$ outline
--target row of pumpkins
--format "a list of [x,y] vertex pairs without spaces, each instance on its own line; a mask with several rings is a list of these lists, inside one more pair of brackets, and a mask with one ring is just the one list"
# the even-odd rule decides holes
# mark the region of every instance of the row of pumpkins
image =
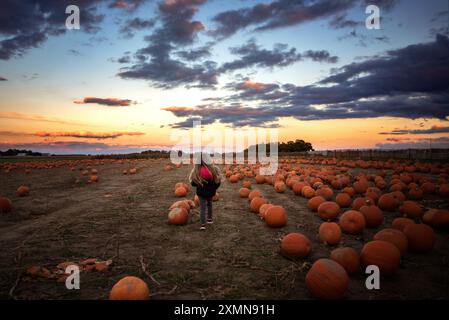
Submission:
[[[360,271],[361,266],[365,268],[370,265],[378,266],[382,275],[391,276],[398,270],[402,256],[409,250],[414,252],[425,253],[432,250],[436,241],[436,236],[432,227],[445,229],[449,227],[449,211],[445,209],[430,209],[425,212],[424,207],[414,200],[422,199],[424,195],[437,193],[441,196],[447,198],[447,175],[440,174],[438,188],[426,179],[406,173],[392,176],[389,185],[385,182],[386,172],[381,173],[382,177],[361,173],[354,178],[344,170],[344,175],[334,174],[339,170],[332,169],[333,176],[324,168],[298,168],[292,172],[284,171],[273,177],[266,177],[253,173],[257,167],[239,166],[234,168],[226,167],[226,175],[232,184],[242,180],[242,188],[238,191],[241,198],[248,198],[250,211],[257,214],[270,227],[283,227],[287,221],[286,211],[282,206],[274,205],[264,198],[259,190],[251,190],[251,182],[243,178],[254,176],[257,184],[272,184],[275,192],[282,193],[289,187],[297,195],[307,198],[309,209],[315,212],[323,220],[318,231],[320,240],[333,247],[340,243],[342,232],[351,235],[361,234],[365,228],[377,228],[384,222],[383,210],[392,212],[397,210],[405,216],[394,219],[391,228],[382,229],[374,235],[373,239],[364,245],[360,254],[351,247],[340,247],[333,250],[328,259],[320,259],[316,261],[306,275],[305,284],[312,296],[321,299],[340,299],[344,297],[349,284],[349,275]],[[300,259],[309,256],[312,246],[311,242],[303,233],[290,233],[281,240],[281,253],[289,258]],[[333,201],[334,189],[340,190]],[[383,194],[381,190],[389,187],[389,191]],[[342,208],[350,208],[342,214]],[[422,223],[415,223],[420,218]],[[327,181],[331,186],[324,185]],[[338,223],[332,221],[338,218]],[[297,175],[301,170],[303,174]],[[360,196],[353,200],[356,195]]]

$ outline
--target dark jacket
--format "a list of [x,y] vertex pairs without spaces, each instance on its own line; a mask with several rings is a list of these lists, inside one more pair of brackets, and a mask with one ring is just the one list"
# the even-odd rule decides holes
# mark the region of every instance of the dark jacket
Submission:
[[216,191],[219,187],[221,183],[216,183],[212,180],[210,181],[206,181],[202,186],[197,184],[193,181],[191,183],[192,186],[196,187],[196,193],[199,197],[206,198],[211,198],[216,195]]

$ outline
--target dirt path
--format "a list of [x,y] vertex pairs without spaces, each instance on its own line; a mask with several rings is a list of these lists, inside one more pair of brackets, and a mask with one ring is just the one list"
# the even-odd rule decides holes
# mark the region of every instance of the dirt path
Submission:
[[[14,297],[21,299],[106,299],[114,282],[126,275],[137,275],[149,283],[154,299],[260,299],[264,298],[285,299],[309,299],[303,279],[310,263],[319,258],[329,256],[330,248],[316,241],[320,219],[307,209],[306,200],[295,196],[289,189],[283,194],[274,193],[271,185],[255,185],[271,202],[284,205],[288,213],[288,225],[280,229],[270,229],[255,215],[249,212],[247,200],[238,197],[239,184],[231,184],[225,180],[220,189],[220,201],[214,203],[215,223],[204,232],[198,230],[199,215],[197,210],[192,211],[188,225],[180,227],[166,225],[168,208],[176,199],[173,193],[175,182],[186,181],[189,170],[187,166],[168,172],[163,171],[166,161],[149,160],[138,164],[137,175],[123,175],[122,171],[130,165],[111,164],[98,167],[100,183],[87,184],[85,176],[79,185],[74,181],[81,176],[79,170],[71,171],[67,167],[49,170],[36,170],[29,174],[19,171],[0,173],[0,194],[10,197],[14,202],[14,212],[0,217],[0,298],[9,298],[9,293],[21,273],[31,265],[54,266],[63,261],[79,261],[87,258],[112,259],[113,263],[107,273],[91,272],[81,274],[81,290],[67,290],[63,283],[45,279],[19,282],[13,293]],[[382,290],[376,293],[365,290],[363,275],[351,277],[349,298],[432,298],[447,297],[449,279],[448,272],[448,233],[440,235],[437,247],[432,254],[423,256],[408,254],[405,259],[404,266],[395,278],[382,281]],[[304,261],[290,261],[279,255],[279,240],[284,234],[297,231],[306,234],[313,242],[312,254]],[[32,191],[29,197],[19,198],[13,193],[21,183],[30,186]],[[363,245],[363,239],[345,235],[344,241],[358,249]],[[370,239],[377,230],[371,230],[364,233],[364,238]],[[142,261],[152,278],[143,272]],[[193,198],[194,190],[190,190],[188,197]],[[394,217],[387,217],[387,225]]]

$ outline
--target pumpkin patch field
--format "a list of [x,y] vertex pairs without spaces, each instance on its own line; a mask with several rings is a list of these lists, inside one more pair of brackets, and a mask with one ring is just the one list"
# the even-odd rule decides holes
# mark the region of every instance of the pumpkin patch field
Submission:
[[[0,163],[0,299],[357,299],[449,299],[449,165],[445,163],[430,163],[407,161],[358,161],[321,158],[281,157],[276,176],[261,176],[258,165],[240,164],[221,165],[222,182],[214,201],[214,224],[207,226],[206,231],[199,231],[199,210],[195,190],[187,180],[192,165],[173,165],[166,159],[91,159],[8,162]],[[380,271],[380,289],[367,290],[365,267],[376,265]],[[67,269],[71,265],[80,269],[80,289],[66,289]]]

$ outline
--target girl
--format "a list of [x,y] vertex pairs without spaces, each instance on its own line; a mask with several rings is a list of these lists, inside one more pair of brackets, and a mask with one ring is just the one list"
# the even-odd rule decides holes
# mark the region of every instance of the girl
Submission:
[[200,224],[201,222],[200,230],[205,230],[206,208],[207,206],[207,224],[213,224],[212,207],[212,199],[215,195],[218,188],[220,186],[221,180],[219,169],[213,165],[207,154],[201,154],[201,158],[200,161],[196,161],[189,177],[189,180],[193,186],[197,188],[196,193],[199,199],[200,205]]

